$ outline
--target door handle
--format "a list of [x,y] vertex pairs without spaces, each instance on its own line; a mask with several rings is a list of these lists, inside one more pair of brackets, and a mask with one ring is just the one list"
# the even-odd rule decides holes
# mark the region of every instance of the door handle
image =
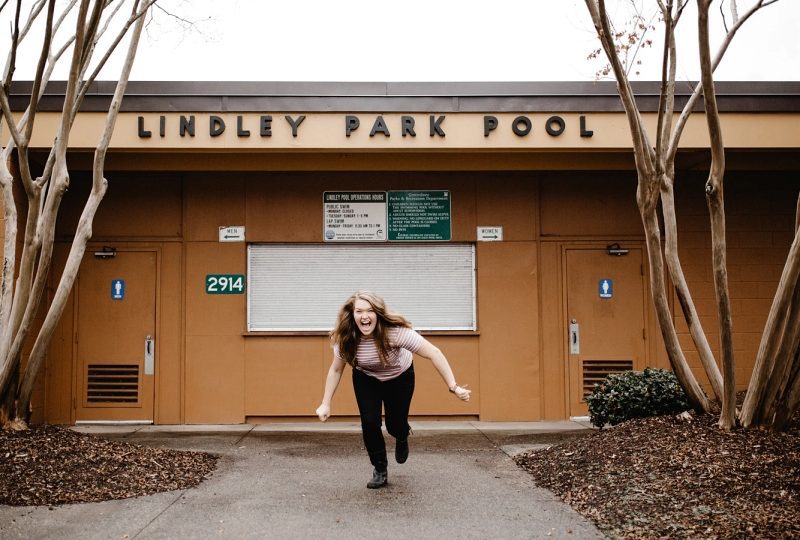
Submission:
[[569,340],[570,354],[580,354],[580,334],[579,325],[576,320],[577,319],[572,319],[569,325]]
[[154,341],[153,336],[147,335],[145,339],[144,369],[144,375],[154,375]]

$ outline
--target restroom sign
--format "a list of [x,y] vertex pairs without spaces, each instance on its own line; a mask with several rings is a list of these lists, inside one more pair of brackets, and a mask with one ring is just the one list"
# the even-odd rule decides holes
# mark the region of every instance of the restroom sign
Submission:
[[613,280],[608,278],[600,278],[598,286],[599,294],[600,298],[609,299],[613,297]]
[[111,298],[114,300],[123,300],[125,295],[125,281],[120,279],[112,280],[111,289]]

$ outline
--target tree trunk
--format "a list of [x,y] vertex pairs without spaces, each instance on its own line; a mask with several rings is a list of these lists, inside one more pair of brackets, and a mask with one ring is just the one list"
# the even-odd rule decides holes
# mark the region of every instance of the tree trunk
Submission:
[[722,376],[711,349],[687,284],[678,253],[677,230],[677,221],[674,202],[673,180],[665,178],[662,183],[661,194],[662,209],[665,227],[665,260],[686,322],[702,364],[709,381],[714,395],[720,402],[723,394],[723,383]]
[[44,358],[53,333],[66,305],[80,266],[88,241],[91,237],[92,231],[92,223],[97,209],[106,191],[106,185],[104,181],[101,189],[97,191],[93,190],[84,208],[61,279],[57,288],[52,302],[29,357],[28,364],[19,389],[18,408],[18,420],[29,421],[28,411],[31,395],[36,378]]
[[768,380],[775,365],[775,361],[783,332],[783,321],[788,309],[800,275],[800,234],[796,234],[792,245],[770,310],[761,341],[740,417],[742,425],[747,428],[763,424],[763,419],[758,414],[761,403],[766,393]]
[[722,411],[719,423],[721,428],[729,430],[735,425],[736,413],[735,393],[736,389],[734,348],[733,343],[733,325],[728,284],[726,255],[727,251],[723,185],[725,168],[725,155],[719,111],[717,106],[714,83],[708,24],[708,11],[712,0],[699,0],[698,5],[698,39],[701,75],[706,113],[705,115],[710,139],[711,165],[705,191],[711,222],[713,273],[719,320],[724,393],[722,397]]
[[[8,391],[0,395],[0,429],[1,429],[17,416],[16,406],[16,392]],[[19,369],[14,369],[11,373],[9,379],[9,388],[16,389],[18,385],[19,377]]]
[[[800,274],[793,287],[794,291],[785,321],[780,347],[777,353],[775,365],[766,384],[766,391],[755,414],[755,418],[763,418],[765,423],[771,423],[773,429],[785,430],[800,401],[800,348],[800,285]],[[798,196],[796,211],[795,236],[800,235],[800,196]]]
[[[719,422],[721,428],[729,430],[734,427],[736,418],[736,392],[735,369],[733,338],[733,325],[727,275],[726,249],[726,237],[725,216],[722,185],[721,178],[709,179],[706,190],[711,218],[713,271],[720,329],[721,354],[723,369],[724,390],[721,415]],[[713,184],[717,185],[717,189],[710,189]]]
[[800,348],[796,343],[792,364],[793,368],[787,381],[786,389],[781,399],[784,405],[776,410],[775,418],[773,425],[775,430],[785,431],[789,426],[791,419],[800,407]]
[[664,277],[660,233],[657,216],[653,207],[649,208],[642,204],[640,199],[639,207],[645,231],[650,273],[651,288],[657,316],[671,366],[689,401],[695,411],[702,414],[710,413],[711,409],[710,403],[699,385],[686,360],[680,345],[669,308]]
[[800,289],[796,285],[793,296],[785,321],[785,325],[779,349],[776,358],[776,363],[768,380],[765,394],[756,415],[764,419],[766,423],[771,423],[775,417],[777,410],[786,406],[787,388],[791,388],[792,374],[792,362],[795,358],[795,352],[800,342]]

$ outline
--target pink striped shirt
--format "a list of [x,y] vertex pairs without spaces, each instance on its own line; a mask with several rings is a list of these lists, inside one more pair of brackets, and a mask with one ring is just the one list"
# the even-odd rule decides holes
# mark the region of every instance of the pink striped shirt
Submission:
[[[393,379],[405,372],[412,364],[413,353],[417,352],[424,342],[422,336],[412,329],[401,327],[392,327],[387,330],[390,348],[388,352],[388,366],[383,366],[380,359],[378,348],[374,339],[370,336],[362,336],[356,354],[356,368],[365,373],[382,381]],[[334,356],[341,359],[337,346],[334,346]]]

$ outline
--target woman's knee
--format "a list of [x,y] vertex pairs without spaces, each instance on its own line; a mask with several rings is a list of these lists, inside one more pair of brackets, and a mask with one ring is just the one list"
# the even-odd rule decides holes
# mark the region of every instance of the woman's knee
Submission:
[[361,420],[362,430],[366,432],[373,432],[377,431],[380,432],[382,424],[380,414],[375,415],[373,414],[361,414]]

